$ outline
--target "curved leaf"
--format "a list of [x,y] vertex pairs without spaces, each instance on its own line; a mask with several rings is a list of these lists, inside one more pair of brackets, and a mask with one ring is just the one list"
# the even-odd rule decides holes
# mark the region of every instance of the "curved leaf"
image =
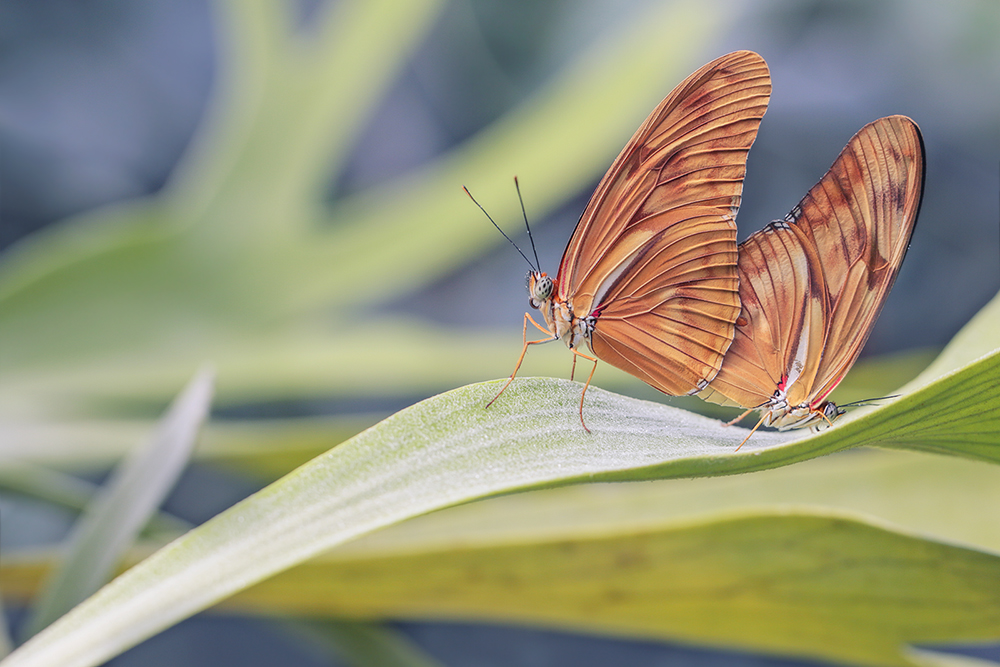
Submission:
[[718,646],[870,665],[911,665],[902,652],[906,644],[996,640],[1000,635],[1000,556],[901,533],[852,515],[791,511],[722,516],[640,532],[623,531],[592,537],[541,539],[531,545],[451,546],[443,550],[404,552],[391,558],[343,558],[334,552],[282,574],[245,593],[273,611],[292,610],[282,605],[302,594],[316,601],[311,613],[324,609],[341,616],[405,618],[444,618],[517,622]]
[[[1000,501],[1000,468],[952,457],[873,450],[830,456],[757,474],[633,484],[587,484],[506,496],[433,513],[378,532],[321,555],[246,590],[222,603],[229,612],[347,617],[458,617],[497,621],[540,622],[547,625],[712,644],[880,664],[903,642],[960,641],[995,636],[996,605],[987,599],[991,581],[977,600],[968,598],[969,573],[982,568],[981,551],[942,544],[942,540],[1000,552],[1000,532],[990,517],[968,512],[967,507],[991,507]],[[801,603],[801,611],[787,624],[783,616],[757,626],[751,641],[730,634],[720,619],[730,619],[726,602],[708,589],[705,605],[718,607],[714,613],[695,618],[679,612],[674,598],[643,593],[678,586],[676,572],[684,571],[692,582],[730,581],[744,589],[743,604],[777,605],[772,589],[758,586],[763,565],[788,594],[787,607]],[[54,558],[44,554],[7,555],[2,572],[6,593],[16,599],[30,598],[41,572]],[[844,642],[844,635],[856,631],[848,592],[860,580],[878,581],[875,603],[884,613],[860,636],[872,641]],[[783,559],[762,565],[756,557],[767,547],[759,542],[773,529],[786,532]],[[602,560],[610,549],[641,553],[651,541],[664,545],[655,562],[624,558],[609,565]],[[837,539],[844,532],[857,536],[870,529],[890,534],[847,547],[856,558],[845,568]],[[569,600],[600,599],[610,590],[618,592],[599,616],[585,619]],[[913,603],[913,591],[935,600],[940,613],[928,616]],[[807,531],[782,522],[786,517],[832,519]],[[569,581],[548,571],[558,547],[563,571],[578,574]],[[715,523],[741,519],[742,530],[711,533]],[[788,643],[788,624],[812,642]],[[825,568],[821,577],[802,577],[803,566]],[[899,559],[911,564],[904,572],[885,577]],[[919,552],[939,553],[941,560],[913,558]],[[719,573],[720,552],[734,559]],[[625,576],[627,568],[642,574],[639,581]],[[967,613],[978,615],[973,623],[960,622]],[[530,595],[511,596],[513,585]],[[835,543],[824,551],[813,548],[820,543]],[[752,546],[745,560],[736,554]],[[707,530],[713,540],[696,539]],[[857,653],[845,657],[845,646]]]
[[952,372],[981,357],[996,351],[1000,346],[997,335],[1000,330],[1000,292],[997,293],[952,339],[943,351],[919,376],[899,390],[902,393],[909,393],[948,373]]
[[[1000,378],[1000,353],[993,354],[910,395],[840,427],[794,441],[785,434],[758,433],[740,452],[734,452],[744,431],[684,411],[595,390],[588,393],[587,415],[592,434],[583,433],[576,410],[579,384],[548,380],[523,380],[511,386],[490,411],[481,408],[499,386],[498,382],[469,386],[414,405],[328,452],[171,544],[114,581],[10,656],[9,665],[93,665],[163,628],[246,587],[362,534],[441,508],[497,494],[589,480],[627,480],[729,474],[774,467],[863,444],[920,442],[927,435],[941,448],[944,434],[981,429],[983,447],[1000,441],[1000,429],[993,428],[1000,411],[970,413],[965,402],[947,400],[954,387],[994,386]],[[949,451],[969,453],[960,446]]]

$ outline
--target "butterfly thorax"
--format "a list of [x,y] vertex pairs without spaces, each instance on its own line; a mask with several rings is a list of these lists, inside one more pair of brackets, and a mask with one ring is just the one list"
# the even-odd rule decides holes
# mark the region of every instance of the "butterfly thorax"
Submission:
[[540,310],[546,325],[554,338],[562,339],[572,350],[585,342],[589,344],[594,322],[594,317],[578,317],[573,313],[572,305],[558,294],[557,282],[542,272],[529,272],[528,279],[529,303],[531,307]]

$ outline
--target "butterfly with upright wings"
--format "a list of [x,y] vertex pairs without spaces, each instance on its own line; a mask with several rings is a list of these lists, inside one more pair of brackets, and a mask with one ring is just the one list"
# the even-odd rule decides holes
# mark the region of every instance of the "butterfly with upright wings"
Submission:
[[[541,311],[546,327],[525,313],[522,350],[511,377],[487,407],[512,383],[530,345],[563,339],[575,356],[606,361],[670,395],[697,394],[710,401],[764,411],[761,423],[788,428],[832,422],[841,410],[825,399],[858,357],[902,261],[919,207],[923,177],[923,153],[919,130],[911,120],[900,116],[877,120],[855,135],[831,169],[784,221],[773,223],[737,247],[735,217],[740,204],[747,155],[769,101],[770,79],[766,63],[755,52],[739,51],[714,60],[685,79],[650,114],[603,177],[574,231],[554,279],[534,266],[528,276],[529,305]],[[528,322],[547,335],[543,339],[528,341]],[[581,394],[579,413],[582,425],[584,397],[593,375],[593,368]],[[579,350],[586,343],[594,357]]]
[[859,356],[904,259],[919,211],[923,191],[924,155],[921,133],[915,122],[904,116],[890,116],[869,123],[852,138],[826,174],[783,220],[773,222],[740,244],[738,264],[742,310],[736,322],[736,333],[718,374],[698,396],[710,401],[762,411],[760,424],[785,429],[828,424],[844,412],[827,398]]
[[[585,343],[596,357],[625,370],[667,394],[689,394],[704,388],[717,373],[732,339],[739,310],[735,213],[739,209],[747,153],[754,140],[770,96],[770,77],[764,60],[753,52],[741,51],[715,59],[686,78],[654,109],[613,163],[595,191],[570,240],[554,279],[534,266],[527,280],[531,306],[540,310],[547,327],[540,326],[526,313],[524,345],[513,374],[497,396],[503,393],[517,373],[529,345],[562,339],[577,356],[597,361],[578,349]],[[548,337],[530,342],[526,334],[529,320]],[[580,402],[581,423],[585,387]]]

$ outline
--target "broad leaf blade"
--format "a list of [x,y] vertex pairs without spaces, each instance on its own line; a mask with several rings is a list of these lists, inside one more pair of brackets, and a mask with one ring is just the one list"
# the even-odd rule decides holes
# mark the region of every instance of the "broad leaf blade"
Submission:
[[[470,617],[496,621],[537,622],[600,632],[739,646],[743,649],[847,659],[865,664],[886,664],[879,656],[891,653],[898,662],[900,642],[962,641],[996,632],[985,622],[966,624],[952,612],[970,613],[964,576],[945,577],[943,573],[962,572],[971,548],[947,551],[944,563],[929,561],[898,576],[884,577],[901,554],[911,561],[909,542],[892,539],[864,540],[864,558],[838,570],[836,561],[821,577],[802,577],[801,563],[812,562],[817,568],[841,555],[835,547],[821,553],[798,545],[838,540],[844,524],[834,521],[796,536],[790,527],[783,562],[794,566],[769,578],[797,591],[788,598],[807,601],[790,624],[815,641],[790,647],[785,620],[755,629],[752,643],[728,635],[719,620],[731,618],[724,600],[714,600],[718,612],[691,619],[678,611],[676,599],[651,597],[643,592],[677,585],[676,571],[686,571],[688,581],[743,580],[744,600],[757,595],[760,604],[773,604],[771,587],[760,587],[760,563],[737,557],[719,573],[718,553],[737,554],[753,531],[749,523],[730,540],[720,533],[670,557],[662,552],[654,564],[633,558],[607,567],[597,560],[610,549],[634,543],[638,553],[651,541],[679,544],[721,520],[810,516],[856,522],[940,548],[945,541],[1000,553],[1000,532],[988,516],[968,512],[967,507],[991,507],[1000,502],[1000,469],[959,458],[874,450],[825,457],[757,474],[633,484],[587,484],[514,495],[463,505],[405,522],[335,549],[248,589],[222,603],[228,611],[340,617]],[[867,643],[844,641],[844,634],[856,633],[856,624],[844,603],[845,591],[866,578],[880,581],[882,616],[859,636]],[[621,568],[641,570],[641,591],[627,596],[619,585],[614,605],[600,619],[581,619],[580,611],[564,599],[567,586],[575,597],[598,597],[623,576]],[[23,600],[51,555],[8,556],[2,572],[8,594]],[[916,625],[912,591],[934,591],[940,612]],[[563,569],[581,574],[570,583],[542,567],[558,544]],[[519,598],[509,592],[514,583],[532,593]],[[984,603],[976,610],[986,618],[995,607]],[[845,657],[844,645],[860,651]]]
[[933,381],[999,349],[998,332],[1000,328],[1000,291],[952,338],[940,355],[915,379],[900,389],[900,393],[909,393]]
[[1000,636],[1000,557],[891,530],[854,515],[790,510],[723,516],[633,533],[626,531],[594,537],[542,539],[531,545],[452,546],[443,550],[404,552],[392,558],[341,558],[334,552],[284,573],[245,593],[273,609],[307,591],[333,614],[366,618],[453,618],[488,621],[516,620],[522,623],[685,642],[870,665],[911,665],[902,652],[906,644],[994,640]]
[[[90,665],[105,659],[153,633],[240,590],[355,537],[434,510],[493,495],[596,479],[617,480],[718,475],[770,468],[890,437],[897,444],[903,436],[919,442],[920,430],[930,420],[940,432],[998,417],[968,414],[964,404],[944,403],[945,409],[920,420],[923,397],[962,382],[997,381],[999,355],[994,355],[924,388],[917,393],[837,429],[795,441],[782,434],[758,434],[738,453],[734,453],[744,431],[720,427],[719,422],[671,408],[592,389],[586,408],[592,435],[582,432],[576,411],[579,384],[538,379],[517,382],[490,411],[482,407],[499,385],[495,382],[462,388],[412,406],[337,447],[183,537],[117,579],[9,658],[11,665]],[[877,428],[882,410],[900,422],[900,429],[887,433]],[[962,413],[954,420],[946,410]]]

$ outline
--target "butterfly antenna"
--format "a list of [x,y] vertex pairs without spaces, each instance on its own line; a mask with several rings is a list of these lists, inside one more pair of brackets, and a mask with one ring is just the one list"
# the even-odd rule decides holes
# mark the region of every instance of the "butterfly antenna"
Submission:
[[474,198],[466,187],[462,185],[462,188],[469,197],[483,212],[490,221],[498,230],[503,236],[519,253],[526,261],[533,271],[537,272],[540,270],[534,266],[522,250],[517,245],[499,226],[480,203]]
[[519,186],[518,178],[515,175],[514,181],[520,204],[528,236],[536,262],[536,266],[540,267],[540,263],[538,259],[536,247],[534,243],[532,234],[529,226],[524,203]]
[[876,402],[900,397],[897,395],[891,395],[889,396],[864,399],[844,404],[839,404],[837,408],[858,407],[877,404]]

